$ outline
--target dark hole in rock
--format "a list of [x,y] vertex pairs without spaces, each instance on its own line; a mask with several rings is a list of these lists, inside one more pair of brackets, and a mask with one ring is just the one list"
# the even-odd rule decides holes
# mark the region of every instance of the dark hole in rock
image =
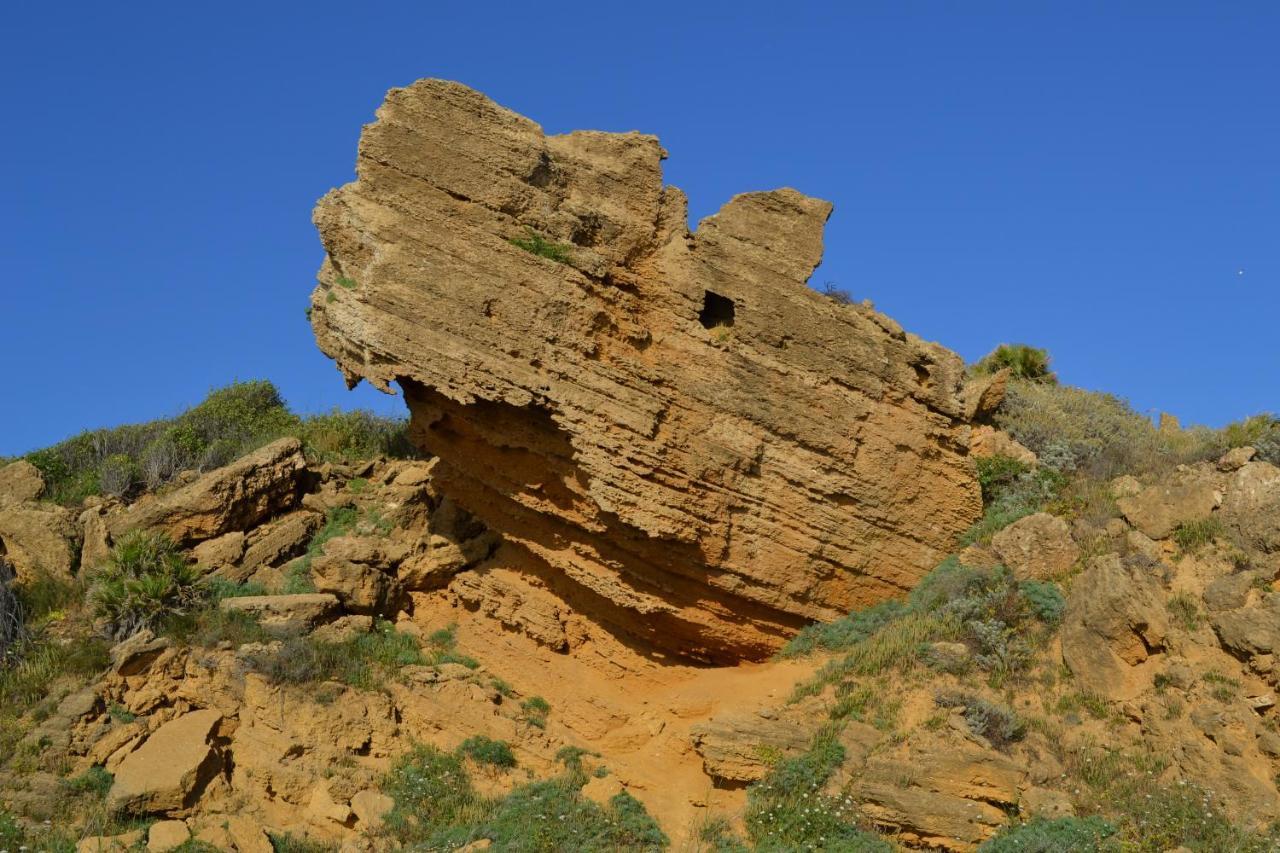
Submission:
[[735,309],[734,303],[731,299],[708,290],[705,294],[703,307],[699,315],[699,320],[704,328],[729,327],[734,325]]

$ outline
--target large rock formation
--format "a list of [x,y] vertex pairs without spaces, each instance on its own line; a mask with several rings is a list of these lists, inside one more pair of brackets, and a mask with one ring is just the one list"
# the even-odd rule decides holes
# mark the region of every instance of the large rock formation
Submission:
[[910,589],[980,514],[980,497],[970,461],[959,357],[911,335],[868,307],[842,304],[805,286],[821,257],[823,227],[832,205],[788,189],[739,195],[690,232],[684,194],[662,184],[663,149],[652,135],[582,132],[547,137],[537,125],[459,84],[428,80],[392,92],[361,138],[356,181],[325,196],[314,214],[327,254],[311,304],[314,334],[352,385],[364,378],[384,390],[397,381],[406,394],[417,442],[441,458],[433,478],[444,493],[532,556],[516,570],[458,586],[511,599],[507,612],[548,594],[622,633],[694,658],[725,660],[764,657],[807,620],[826,619]]

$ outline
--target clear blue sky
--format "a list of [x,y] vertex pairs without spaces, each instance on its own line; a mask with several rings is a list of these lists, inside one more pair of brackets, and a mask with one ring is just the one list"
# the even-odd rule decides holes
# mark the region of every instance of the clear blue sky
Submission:
[[1141,410],[1167,409],[1187,420],[1216,425],[1280,403],[1280,4],[1207,2],[555,3],[537,4],[262,2],[251,3],[20,3],[8,8],[0,70],[4,131],[0,135],[0,249],[4,262],[0,324],[0,454],[22,452],[87,428],[172,414],[233,378],[271,378],[299,410],[371,405],[392,413],[402,404],[367,389],[348,394],[334,368],[315,348],[302,314],[322,252],[309,220],[315,198],[352,177],[357,137],[388,89],[428,75],[464,81],[555,132],[584,128],[656,132],[671,153],[666,179],[688,191],[695,222],[741,191],[789,185],[835,201],[824,265],[815,276],[870,299],[909,329],[975,359],[1000,341],[1026,340],[1049,348],[1064,381],[1125,395]]

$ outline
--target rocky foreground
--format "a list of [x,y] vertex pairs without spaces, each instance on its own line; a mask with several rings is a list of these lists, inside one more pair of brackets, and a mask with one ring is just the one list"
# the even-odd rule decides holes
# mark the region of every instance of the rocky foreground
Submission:
[[[786,190],[741,196],[690,232],[679,191],[662,185],[657,140],[634,133],[554,136],[460,85],[427,80],[392,94],[362,138],[357,181],[325,197],[315,214],[328,254],[310,312],[319,343],[349,379],[404,389],[418,458],[340,455],[313,434],[258,441],[240,458],[106,487],[133,457],[111,454],[80,480],[68,454],[38,454],[0,469],[0,849],[443,850],[1274,850],[1280,810],[1276,648],[1280,640],[1280,424],[1266,417],[1221,431],[1157,428],[1112,398],[1066,388],[1016,358],[967,370],[955,354],[911,336],[871,308],[808,290],[829,205]],[[146,435],[188,436],[182,421]]]

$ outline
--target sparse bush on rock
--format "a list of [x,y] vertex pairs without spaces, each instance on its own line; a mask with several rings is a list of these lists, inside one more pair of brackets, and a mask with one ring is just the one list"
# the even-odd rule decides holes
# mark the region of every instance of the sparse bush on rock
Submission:
[[986,739],[994,746],[1000,749],[1026,737],[1026,725],[1011,708],[991,702],[969,693],[961,692],[944,692],[935,696],[935,703],[942,708],[959,708],[969,728],[973,733]]

